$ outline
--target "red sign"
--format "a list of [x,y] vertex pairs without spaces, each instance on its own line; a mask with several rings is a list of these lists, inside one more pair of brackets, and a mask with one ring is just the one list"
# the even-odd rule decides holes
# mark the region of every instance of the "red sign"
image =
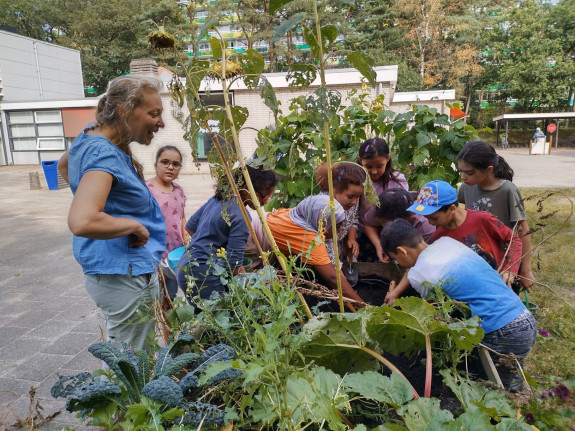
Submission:
[[556,124],[550,123],[547,127],[547,132],[550,133],[554,133],[557,129],[557,128]]

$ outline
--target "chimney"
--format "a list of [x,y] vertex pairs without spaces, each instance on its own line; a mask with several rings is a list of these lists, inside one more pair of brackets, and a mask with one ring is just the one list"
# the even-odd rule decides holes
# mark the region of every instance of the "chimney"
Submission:
[[136,59],[131,61],[130,66],[130,73],[133,75],[137,75],[158,76],[158,66],[155,60],[148,58],[144,58],[142,59]]

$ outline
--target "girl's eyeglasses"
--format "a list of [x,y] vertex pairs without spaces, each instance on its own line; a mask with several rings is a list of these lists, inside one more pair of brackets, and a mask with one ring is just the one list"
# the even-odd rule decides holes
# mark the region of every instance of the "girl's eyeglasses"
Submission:
[[163,166],[167,168],[171,165],[174,169],[182,168],[180,167],[183,165],[179,162],[173,162],[166,160],[160,160],[159,163]]

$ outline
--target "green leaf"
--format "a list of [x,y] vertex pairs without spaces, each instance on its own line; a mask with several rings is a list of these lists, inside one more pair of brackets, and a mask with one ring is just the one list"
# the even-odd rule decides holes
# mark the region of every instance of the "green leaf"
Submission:
[[277,121],[279,110],[279,104],[275,92],[273,88],[269,82],[266,77],[261,77],[259,85],[260,92],[260,96],[264,102],[265,105],[273,112],[275,120]]
[[199,385],[204,385],[213,377],[225,370],[232,368],[232,364],[228,361],[224,362],[218,362],[214,363],[207,367],[206,371],[204,372],[199,381]]
[[319,49],[319,44],[317,40],[316,35],[315,29],[306,27],[303,27],[302,32],[305,41],[308,45],[316,61],[321,61]]
[[290,87],[304,87],[308,86],[316,79],[318,71],[316,66],[312,64],[292,64],[288,73],[287,79]]
[[503,418],[499,424],[497,424],[495,428],[499,431],[533,431],[533,428],[529,424],[525,423],[523,419],[517,420],[510,418]]
[[516,410],[513,406],[511,400],[507,397],[503,391],[490,389],[477,382],[471,381],[470,379],[459,376],[455,377],[449,370],[444,369],[439,371],[443,377],[444,383],[450,388],[461,403],[463,408],[467,411],[472,411],[481,410],[485,412],[489,412],[489,415],[495,418],[504,417],[516,417]]
[[374,60],[366,54],[362,52],[358,51],[353,51],[348,54],[348,60],[352,67],[356,69],[367,79],[370,84],[374,86],[376,82],[377,73],[372,69],[375,64]]
[[385,350],[395,355],[402,353],[410,355],[419,350],[425,349],[425,334],[445,330],[441,322],[435,320],[435,311],[434,307],[421,298],[413,297],[405,297],[394,301],[394,307],[384,306],[372,310],[369,319],[366,324],[366,329],[370,337],[377,341]]
[[239,60],[242,66],[243,73],[245,73],[244,82],[247,87],[251,89],[257,86],[260,80],[260,76],[264,69],[265,65],[264,59],[260,53],[255,50],[250,48],[248,49],[239,56]]
[[428,133],[421,132],[417,134],[416,139],[418,147],[418,148],[422,148],[423,147],[431,142],[431,140],[427,134]]
[[352,372],[376,370],[379,366],[375,359],[359,348],[369,344],[369,339],[363,329],[362,313],[344,314],[336,313],[330,314],[326,313],[309,320],[302,330],[310,340],[301,347],[300,351],[307,360],[326,367],[341,375]]
[[398,424],[390,423],[386,423],[388,424],[384,424],[380,425],[372,430],[373,431],[408,431],[408,429]]
[[383,402],[391,405],[395,408],[399,408],[400,406],[413,399],[413,389],[405,379],[396,373],[392,373],[390,378],[384,376],[376,372],[367,371],[363,373],[355,373],[344,376],[344,384],[350,390],[356,392],[362,396],[379,402]]
[[423,166],[429,156],[429,152],[425,147],[418,152],[413,155],[413,163],[416,167],[419,166]]
[[333,25],[328,25],[322,26],[320,30],[322,38],[323,45],[325,54],[326,50],[329,46],[331,44],[336,40],[338,33],[337,27]]
[[182,408],[174,407],[162,413],[162,417],[166,420],[173,420],[177,417],[179,417],[183,415],[184,411]]
[[269,5],[269,11],[270,15],[274,13],[279,9],[285,5],[293,1],[294,0],[270,0]]
[[286,33],[295,27],[304,19],[305,15],[304,13],[299,13],[293,18],[283,22],[277,28],[273,35],[271,43],[273,44],[283,37]]
[[483,431],[487,430],[492,429],[490,418],[478,411],[472,412],[466,412],[461,415],[454,421],[445,426],[445,431],[459,431],[463,430],[468,431]]
[[212,53],[214,60],[220,60],[222,57],[222,42],[218,39],[213,37],[208,39],[212,50]]
[[211,20],[204,24],[200,29],[197,35],[196,39],[196,43],[199,44],[201,40],[205,37],[209,30],[215,26],[219,21],[220,20],[216,18],[216,19]]
[[182,368],[186,368],[189,366],[201,356],[195,353],[194,353],[185,353],[178,356],[169,361],[161,371],[161,374],[165,376],[171,376],[177,374]]
[[196,317],[195,311],[195,307],[194,307],[190,305],[187,304],[177,307],[175,311],[178,318],[181,323],[188,322],[193,322]]
[[126,386],[133,400],[139,401],[140,387],[141,380],[136,367],[129,359],[120,359],[117,364],[120,369],[128,382],[130,382]]
[[121,402],[120,397],[122,393],[122,389],[118,386],[112,383],[100,380],[96,380],[79,388],[71,395],[66,399],[66,408],[68,412],[80,411],[86,409],[100,409],[113,402],[119,403]]
[[147,351],[141,351],[138,355],[138,377],[139,375],[138,386],[140,391],[150,379],[150,365]]
[[399,413],[404,419],[405,424],[409,430],[426,431],[444,431],[448,423],[453,420],[453,415],[449,411],[441,409],[439,400],[431,398],[420,398],[411,401],[400,409]]
[[168,346],[170,354],[177,353],[185,346],[189,346],[196,343],[196,342],[192,335],[181,333],[177,338],[177,339]]
[[[97,358],[105,362],[118,378],[125,386],[130,396],[134,401],[139,402],[139,392],[137,382],[138,379],[136,370],[134,365],[129,361],[128,357],[112,344],[108,342],[99,342],[91,345],[88,349],[90,353]],[[124,371],[130,375],[128,376],[124,375]]]

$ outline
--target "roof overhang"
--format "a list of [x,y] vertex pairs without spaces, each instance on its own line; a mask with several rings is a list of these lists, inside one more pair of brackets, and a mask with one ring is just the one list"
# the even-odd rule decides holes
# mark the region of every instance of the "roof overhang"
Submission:
[[493,118],[493,121],[531,121],[542,120],[565,119],[575,119],[575,112],[557,112],[555,113],[536,113],[514,114],[504,114]]

